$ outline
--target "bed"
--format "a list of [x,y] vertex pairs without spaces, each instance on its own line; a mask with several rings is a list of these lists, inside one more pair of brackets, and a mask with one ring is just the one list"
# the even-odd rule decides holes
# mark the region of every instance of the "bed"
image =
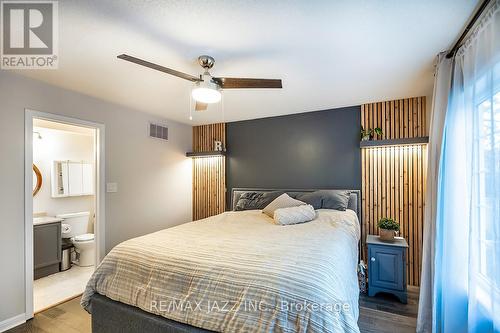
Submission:
[[[126,241],[118,245],[106,256],[89,281],[81,301],[83,307],[92,314],[92,329],[94,333],[111,332],[360,332],[357,325],[359,292],[356,271],[359,250],[360,226],[360,191],[352,191],[346,212],[322,209],[318,210],[316,219],[310,222],[291,226],[277,226],[269,217],[257,210],[237,212],[231,211],[209,218],[185,224]],[[232,207],[246,191],[272,191],[260,189],[232,189]],[[314,190],[283,190],[291,195]]]

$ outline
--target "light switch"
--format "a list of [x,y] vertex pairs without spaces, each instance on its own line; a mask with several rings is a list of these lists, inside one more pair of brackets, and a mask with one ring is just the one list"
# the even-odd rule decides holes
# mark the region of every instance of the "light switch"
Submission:
[[114,193],[118,192],[118,184],[116,183],[107,183],[106,186],[106,192],[109,193]]

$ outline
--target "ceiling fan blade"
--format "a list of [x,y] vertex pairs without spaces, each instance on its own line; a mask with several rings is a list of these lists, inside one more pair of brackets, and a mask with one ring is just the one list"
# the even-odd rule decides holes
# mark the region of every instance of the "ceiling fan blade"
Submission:
[[168,68],[131,56],[125,54],[117,55],[117,58],[131,62],[140,65],[172,75],[181,78],[194,82],[203,81],[198,77]]
[[253,88],[282,88],[282,83],[281,79],[266,79],[244,78],[229,78],[221,77],[212,79],[223,89],[232,89]]
[[207,110],[208,105],[207,103],[197,102],[196,101],[195,110],[196,111],[203,111]]

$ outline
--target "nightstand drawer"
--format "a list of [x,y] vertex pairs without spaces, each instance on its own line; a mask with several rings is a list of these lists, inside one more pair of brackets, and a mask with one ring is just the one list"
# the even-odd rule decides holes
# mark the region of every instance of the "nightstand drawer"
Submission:
[[404,291],[404,278],[405,248],[401,248],[371,245],[369,248],[369,279],[370,285],[381,288]]

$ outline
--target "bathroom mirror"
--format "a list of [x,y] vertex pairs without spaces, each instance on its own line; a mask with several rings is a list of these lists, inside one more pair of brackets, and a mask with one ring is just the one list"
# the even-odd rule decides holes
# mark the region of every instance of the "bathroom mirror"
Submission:
[[33,196],[34,196],[38,193],[41,188],[42,184],[42,176],[40,171],[36,165],[34,163],[33,165]]
[[94,195],[94,185],[93,164],[82,161],[73,161],[68,160],[64,161],[53,161],[51,180],[51,188],[52,198],[57,198],[79,196]]

